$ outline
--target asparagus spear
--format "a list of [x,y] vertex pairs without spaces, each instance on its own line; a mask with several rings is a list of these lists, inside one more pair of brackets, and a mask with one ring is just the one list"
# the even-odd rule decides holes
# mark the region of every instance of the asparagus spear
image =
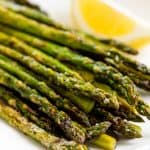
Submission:
[[[107,46],[107,48],[112,49],[110,48],[114,48],[118,51],[121,51],[126,53],[133,54],[133,55],[138,54],[138,51],[130,47],[130,46],[118,41],[117,41],[113,39],[107,39],[99,38],[90,34],[79,31],[72,31],[70,32],[75,32],[76,35],[82,37],[87,40],[91,40],[89,41],[93,42],[93,44],[97,45],[101,44]],[[69,31],[71,30],[66,30]]]
[[111,59],[108,59],[107,57],[106,61],[110,64],[114,66],[120,71],[124,74],[129,76],[135,84],[139,87],[144,89],[148,91],[150,90],[150,76],[146,74],[142,74],[142,73],[127,66],[123,63],[122,62],[118,63]]
[[75,78],[72,78],[56,72],[51,69],[44,66],[40,64],[30,57],[28,56],[23,55],[20,53],[14,50],[12,50],[8,48],[1,45],[0,48],[0,53],[5,55],[18,61],[23,64],[29,68],[33,71],[44,76],[56,85],[59,86],[65,87],[65,89],[74,93],[76,93],[89,97],[94,100],[96,101],[102,106],[118,109],[119,106],[117,101],[116,99],[112,99],[110,95],[99,89],[94,87],[93,85],[87,82],[82,81]]
[[72,139],[80,143],[84,143],[84,142],[86,139],[86,132],[84,128],[80,125],[72,121],[70,117],[65,113],[62,111],[60,111],[54,106],[44,97],[40,96],[36,90],[32,89],[22,82],[6,72],[4,70],[0,69],[0,84],[10,88],[14,90],[20,94],[23,97],[29,100],[37,105],[38,109],[44,113],[45,113],[60,127],[66,136],[70,139]]
[[[33,88],[34,88],[40,92],[44,95],[48,97],[59,109],[61,109],[66,112],[69,113],[70,116],[78,120],[78,121],[86,126],[89,126],[90,124],[87,115],[83,112],[79,110],[76,106],[72,104],[69,100],[65,99],[64,99],[55,93],[56,92],[49,87],[47,85],[45,82],[38,81],[38,80],[27,73],[21,70],[17,65],[13,65],[13,61],[6,62],[5,60],[0,58],[0,67],[14,75],[21,79],[22,81]],[[90,104],[89,102],[88,104]]]
[[99,44],[96,42],[101,42],[114,47],[118,48],[118,49],[128,53],[135,54],[139,53],[138,52],[138,51],[120,42],[114,40],[108,39],[99,39],[93,36],[86,33],[84,33],[80,31],[78,31],[72,30],[61,25],[57,23],[49,17],[46,15],[34,9],[27,7],[26,7],[19,5],[13,4],[9,2],[10,3],[6,2],[0,2],[1,5],[15,12],[26,16],[30,18],[38,21],[45,24],[56,27],[56,28],[72,32],[76,32],[77,34],[82,35],[86,38],[89,38],[95,41],[96,44]]
[[[115,69],[109,66],[108,66],[101,62],[96,62],[91,59],[78,54],[72,52],[68,49],[54,44],[49,42],[45,42],[37,39],[34,39],[33,37],[25,35],[25,36],[27,40],[29,39],[31,43],[30,44],[34,43],[45,52],[62,61],[66,61],[78,67],[81,67],[92,72],[102,80],[108,83],[109,84],[127,99],[130,104],[135,104],[137,99],[138,94],[131,80],[126,77],[125,77]],[[55,65],[50,63],[53,61],[49,61],[49,57],[45,54],[31,47],[26,45],[18,40],[13,38],[13,37],[6,36],[2,33],[0,33],[0,43],[5,44],[14,48],[31,56],[35,58],[35,59],[48,66],[53,66]],[[22,39],[25,39],[24,36],[22,36]]]
[[117,40],[109,39],[100,39],[99,38],[100,42],[106,43],[104,44],[110,45],[125,52],[132,54],[138,54],[138,51],[135,49],[121,42],[115,41]]
[[[38,36],[44,38],[48,40],[51,40],[58,43],[68,46],[72,48],[80,51],[92,53],[93,55],[96,54],[96,55],[102,57],[107,63],[107,58],[111,59],[117,63],[121,63],[121,62],[128,67],[129,67],[135,70],[139,71],[144,74],[150,75],[150,69],[148,68],[144,65],[130,58],[125,56],[120,52],[114,49],[110,49],[107,45],[100,43],[97,46],[92,40],[82,37],[78,36],[74,33],[57,29],[43,24],[41,24],[35,21],[18,14],[11,11],[3,7],[0,7],[0,22],[11,26],[13,27],[24,31]],[[19,19],[19,23],[18,21]]]
[[68,150],[72,149],[79,150],[87,150],[87,147],[84,145],[78,144],[72,141],[69,142],[63,139],[57,137],[49,133],[49,134],[44,130],[40,128],[36,125],[30,122],[25,118],[20,115],[20,113],[19,113],[13,109],[11,107],[7,106],[1,102],[0,103],[0,118],[4,119],[5,121],[13,127],[14,127],[23,133],[27,135],[33,139],[40,143],[48,149],[53,150]]
[[28,17],[36,20],[42,23],[49,25],[51,25],[57,28],[67,30],[67,28],[66,28],[61,25],[57,23],[52,19],[42,12],[38,10],[31,7],[30,7],[23,5],[16,4],[9,1],[10,2],[6,1],[0,1],[0,4],[5,7],[17,13],[24,15]]
[[[40,127],[44,129],[49,132],[54,133],[52,134],[58,135],[61,131],[56,127],[54,128],[55,125],[54,124],[50,119],[40,115],[37,111],[34,110],[28,105],[23,102],[18,98],[9,90],[2,86],[0,86],[0,97],[7,102],[7,103],[18,111],[22,113],[25,117],[29,118],[29,119]],[[94,138],[98,136],[103,133],[105,133],[110,126],[112,124],[109,122],[102,122],[100,123],[95,125],[87,128],[87,136],[88,140],[92,139],[94,136]],[[100,143],[102,141],[96,141]]]
[[11,91],[2,86],[0,86],[0,96],[3,100],[7,102],[7,104],[23,114],[24,116],[39,126],[39,127],[44,129],[49,132],[57,134],[55,133],[60,130],[58,128],[56,132],[56,129],[53,127],[55,126],[53,122],[48,118],[46,118],[40,115],[39,114],[36,110],[34,110],[28,105],[15,96]]
[[31,4],[29,0],[2,0],[6,2],[9,2],[13,3],[11,2],[16,3],[20,5],[26,6],[30,8],[33,8],[37,10],[42,12],[40,8],[36,5],[32,3]]
[[116,130],[117,132],[117,133],[121,134],[122,137],[131,138],[137,138],[141,137],[141,128],[138,126],[131,123],[127,122],[123,120],[119,117],[115,117],[114,115],[107,111],[103,109],[98,107],[99,108],[95,108],[95,115],[96,113],[99,117],[101,117],[99,116],[104,117],[104,119],[112,122],[113,123],[112,127],[113,129],[111,130]]

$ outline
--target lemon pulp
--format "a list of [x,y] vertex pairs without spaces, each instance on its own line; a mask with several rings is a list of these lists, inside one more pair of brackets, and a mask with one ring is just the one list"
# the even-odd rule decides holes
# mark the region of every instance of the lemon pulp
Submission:
[[133,40],[128,43],[128,44],[134,48],[141,50],[139,49],[141,48],[149,44],[150,44],[150,36],[148,37],[149,36],[145,37],[140,37]]
[[114,8],[108,5],[101,0],[78,0],[79,8],[81,14],[85,22],[88,26],[90,28],[96,33],[98,33],[107,37],[121,36],[124,35],[131,33],[134,29],[135,25],[135,22],[133,21],[128,17],[118,11]]

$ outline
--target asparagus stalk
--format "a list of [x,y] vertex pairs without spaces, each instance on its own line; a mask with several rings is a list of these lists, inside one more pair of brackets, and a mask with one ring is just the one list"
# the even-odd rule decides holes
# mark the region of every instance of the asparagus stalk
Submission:
[[4,70],[0,69],[0,84],[12,89],[19,93],[22,97],[27,99],[37,105],[38,109],[49,116],[62,130],[66,136],[70,139],[72,139],[80,143],[84,143],[86,139],[86,132],[84,128],[80,125],[72,121],[70,117],[65,113],[62,111],[60,111],[54,106],[44,97],[40,96],[36,90],[32,89],[22,82],[6,72]]
[[110,45],[118,49],[124,51],[122,52],[126,52],[132,54],[138,54],[138,51],[137,50],[133,48],[128,45],[125,44],[121,42],[115,41],[117,40],[109,39],[98,39],[101,40],[99,41],[108,45]]
[[100,116],[104,118],[105,120],[110,121],[113,123],[112,127],[113,129],[111,130],[116,130],[117,132],[117,133],[121,134],[122,137],[129,138],[140,138],[141,136],[141,128],[138,126],[131,123],[127,122],[123,120],[119,117],[115,117],[114,115],[107,111],[103,109],[98,107],[99,108],[95,108],[95,114],[97,114],[100,118]]
[[5,0],[1,1],[0,0],[0,4],[5,7],[15,12],[26,16],[30,18],[38,21],[45,24],[54,26],[55,27],[59,29],[62,29],[67,30],[67,28],[66,28],[61,25],[57,23],[52,19],[42,12],[34,8],[23,5],[20,5],[17,1],[17,5],[16,3],[13,3],[9,1],[3,1]]
[[39,114],[36,110],[34,110],[28,105],[15,96],[11,91],[2,86],[0,86],[0,96],[3,100],[7,102],[7,104],[23,114],[23,116],[24,116],[36,124],[41,128],[49,132],[57,134],[59,130],[58,128],[56,132],[56,129],[53,127],[55,126],[53,122],[48,118],[46,118],[40,115]]
[[[28,105],[23,102],[18,98],[9,90],[2,86],[0,86],[0,97],[7,102],[7,103],[18,111],[20,112],[27,118],[36,124],[43,129],[56,135],[58,135],[60,131],[59,130],[57,127],[54,128],[55,125],[54,124],[50,119],[40,115],[37,111],[34,110]],[[111,124],[110,122],[102,122],[100,123],[95,125],[88,128],[86,128],[87,132],[87,136],[88,140],[92,139],[94,136],[94,138],[107,131]],[[96,141],[99,143],[102,141]]]
[[82,35],[86,38],[89,38],[93,40],[97,45],[98,43],[96,42],[101,42],[111,46],[114,47],[118,48],[118,50],[121,50],[125,52],[133,54],[137,54],[138,52],[138,51],[120,42],[114,40],[108,39],[98,39],[95,37],[86,33],[84,33],[80,31],[71,30],[71,29],[64,27],[61,25],[57,23],[49,17],[46,15],[34,9],[27,7],[26,7],[19,5],[13,4],[9,2],[10,3],[6,2],[0,2],[1,5],[17,13],[21,14],[30,18],[38,21],[45,24],[56,27],[56,28],[72,32],[76,32],[77,34]]
[[69,142],[63,139],[57,137],[49,133],[49,134],[44,130],[40,128],[36,125],[30,122],[25,118],[20,115],[20,113],[19,113],[13,109],[11,107],[7,106],[1,102],[0,103],[0,118],[4,119],[5,121],[13,127],[14,127],[23,133],[27,135],[33,139],[40,143],[48,149],[53,150],[67,150],[71,149],[80,150],[87,150],[87,147],[84,145],[78,144],[72,141]]
[[76,94],[76,93],[89,97],[94,100],[98,102],[101,106],[108,107],[116,109],[118,109],[119,106],[117,101],[116,99],[112,99],[110,95],[99,89],[94,87],[93,85],[87,82],[82,81],[75,78],[72,78],[56,72],[51,69],[44,66],[40,64],[30,57],[28,56],[23,55],[20,53],[14,50],[8,48],[1,45],[0,48],[0,53],[5,55],[18,61],[23,64],[29,68],[33,71],[44,76],[49,80],[55,84],[55,85],[65,87],[65,89],[72,92]]
[[40,8],[36,5],[35,6],[32,2],[31,4],[29,0],[3,0],[5,2],[7,2],[11,3],[9,2],[13,3],[11,2],[16,3],[20,5],[26,6],[30,8],[33,8],[37,10],[42,12]]
[[124,74],[129,76],[135,84],[139,87],[144,89],[148,91],[150,90],[150,76],[146,74],[141,73],[140,71],[134,70],[134,69],[127,66],[123,63],[122,62],[118,63],[111,59],[106,58],[108,59],[106,59],[107,62],[115,67]]
[[[111,49],[112,48],[117,49],[115,50],[119,51],[135,55],[136,54],[138,54],[138,51],[130,47],[130,46],[123,43],[115,40],[113,39],[107,39],[99,38],[90,34],[79,31],[72,31],[70,32],[75,32],[76,35],[82,37],[87,40],[91,40],[90,41],[94,43],[92,44],[99,45],[99,44],[102,45],[100,44],[107,46],[107,48]],[[69,31],[71,30],[66,30]]]
[[[150,69],[148,68],[144,65],[130,58],[125,56],[120,52],[114,49],[110,49],[107,45],[100,43],[97,46],[92,40],[79,36],[78,36],[74,33],[57,29],[43,24],[41,24],[31,19],[27,18],[23,16],[13,12],[3,7],[0,7],[0,22],[11,26],[13,27],[24,31],[38,36],[44,38],[48,40],[51,40],[58,43],[68,46],[72,48],[80,51],[92,53],[93,55],[95,54],[98,56],[103,57],[103,58],[107,63],[107,58],[111,59],[117,63],[121,63],[121,62],[128,67],[129,67],[135,70],[139,71],[144,74],[150,75]],[[19,19],[19,23],[18,21]]]
[[[80,123],[86,125],[84,126],[89,126],[90,124],[88,118],[88,117],[85,113],[81,111],[67,99],[64,99],[55,93],[56,92],[49,87],[47,85],[45,82],[38,81],[38,80],[27,73],[23,71],[18,67],[15,67],[18,65],[12,65],[13,61],[6,62],[5,60],[0,58],[0,67],[12,74],[16,76],[22,80],[25,83],[33,88],[34,88],[40,92],[44,95],[48,97],[59,109],[61,109],[66,112],[72,117],[78,120]],[[89,102],[88,104],[90,104]]]
[[[108,66],[101,62],[96,62],[91,59],[75,53],[70,51],[69,49],[65,48],[49,42],[42,41],[38,39],[36,39],[31,36],[26,35],[24,36],[23,34],[22,39],[27,39],[29,42],[35,46],[34,44],[45,52],[55,57],[61,61],[66,61],[76,66],[90,71],[95,74],[95,76],[108,83],[122,95],[127,99],[130,104],[135,104],[138,96],[138,94],[131,80],[125,76],[125,77],[115,69],[109,66]],[[37,60],[46,65],[53,66],[49,60],[49,57],[45,54],[39,51],[28,46],[16,39],[6,36],[1,33],[0,34],[0,43],[5,44],[14,48],[29,55],[33,57]],[[20,35],[24,33],[18,33]]]

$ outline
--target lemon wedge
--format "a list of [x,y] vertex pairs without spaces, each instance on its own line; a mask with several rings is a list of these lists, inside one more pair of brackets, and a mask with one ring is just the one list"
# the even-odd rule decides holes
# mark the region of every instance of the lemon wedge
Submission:
[[123,42],[124,42],[128,43],[136,48],[140,48],[145,45],[150,43],[150,25],[146,23],[142,20],[138,18],[134,15],[116,5],[116,2],[109,0],[74,0],[76,1],[72,1],[72,7],[71,9],[73,26],[74,28],[84,30],[84,31],[95,35],[99,37],[108,38],[114,38]]

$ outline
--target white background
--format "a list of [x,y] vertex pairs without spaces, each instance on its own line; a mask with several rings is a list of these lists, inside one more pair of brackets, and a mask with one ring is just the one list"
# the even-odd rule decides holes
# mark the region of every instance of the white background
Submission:
[[[27,138],[19,132],[14,129],[10,127],[4,122],[0,119],[0,150],[40,150],[45,149],[42,147],[37,143],[33,141],[29,138]],[[63,23],[69,24],[70,22],[69,17],[69,9],[70,3],[68,2],[72,0],[32,0],[30,1],[38,2],[44,9],[49,11],[51,13],[52,17],[56,19],[57,20],[63,19]],[[150,122],[146,122],[146,124],[142,124],[143,132],[143,138],[134,140],[126,141],[120,141],[117,147],[117,150],[150,150],[150,143],[149,145],[150,139]],[[150,22],[150,1],[148,0],[116,0],[116,2],[120,5],[125,8],[127,8],[138,16]],[[150,66],[150,50],[148,47],[143,50],[138,57],[139,60],[146,63],[146,64]],[[142,94],[144,99],[148,101],[150,95],[146,94]]]

